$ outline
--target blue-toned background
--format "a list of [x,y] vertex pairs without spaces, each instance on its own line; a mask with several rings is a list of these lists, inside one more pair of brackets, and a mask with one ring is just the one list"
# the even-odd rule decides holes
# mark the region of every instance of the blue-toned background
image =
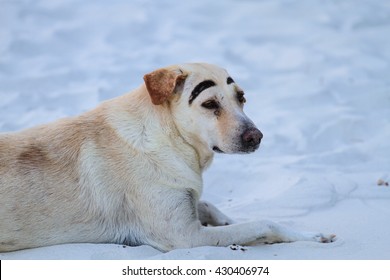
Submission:
[[236,82],[247,92],[246,112],[264,133],[264,140],[259,152],[245,156],[218,156],[205,177],[204,196],[239,222],[265,218],[275,220],[298,229],[336,233],[340,239],[334,244],[293,243],[251,247],[246,252],[210,247],[174,251],[164,254],[149,247],[128,248],[112,245],[68,245],[0,255],[1,259],[10,258],[184,258],[342,259],[390,258],[390,243],[384,238],[390,235],[390,187],[376,185],[378,180],[390,181],[390,2],[377,0],[314,1],[270,0],[183,1],[165,0],[161,1],[45,0],[0,0],[0,132],[14,131],[63,117],[75,115],[95,107],[99,102],[128,92],[143,82],[143,75],[157,68],[176,63],[201,61],[218,64],[227,69]]

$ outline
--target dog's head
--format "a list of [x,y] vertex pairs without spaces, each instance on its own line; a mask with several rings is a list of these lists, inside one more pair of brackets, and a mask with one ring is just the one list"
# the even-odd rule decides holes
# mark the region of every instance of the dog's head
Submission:
[[165,106],[170,109],[176,125],[183,138],[190,144],[199,149],[212,150],[219,153],[250,153],[257,149],[263,136],[250,119],[244,114],[243,109],[245,101],[244,92],[235,82],[225,70],[210,64],[194,64],[180,65],[159,69],[144,76],[145,84],[154,105]]

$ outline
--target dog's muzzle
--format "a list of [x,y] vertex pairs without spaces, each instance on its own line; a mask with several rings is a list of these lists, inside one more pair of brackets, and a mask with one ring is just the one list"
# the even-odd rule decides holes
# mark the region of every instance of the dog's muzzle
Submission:
[[259,146],[262,138],[263,138],[263,133],[262,135],[261,131],[254,127],[253,127],[246,129],[241,136],[241,140],[242,144],[243,152],[252,152],[256,150]]

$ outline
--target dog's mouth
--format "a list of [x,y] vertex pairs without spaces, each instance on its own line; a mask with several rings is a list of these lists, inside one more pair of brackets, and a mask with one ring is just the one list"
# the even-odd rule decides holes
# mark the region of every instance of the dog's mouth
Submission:
[[213,149],[214,152],[220,153],[224,153],[221,149],[216,146],[214,146]]
[[[260,144],[255,144],[257,145],[246,147],[242,147],[238,149],[231,153],[244,154],[248,154],[254,152],[259,148]],[[212,149],[214,152],[222,154],[223,154],[227,153],[225,152],[218,147],[216,146],[215,145]],[[229,151],[228,153],[230,153]]]

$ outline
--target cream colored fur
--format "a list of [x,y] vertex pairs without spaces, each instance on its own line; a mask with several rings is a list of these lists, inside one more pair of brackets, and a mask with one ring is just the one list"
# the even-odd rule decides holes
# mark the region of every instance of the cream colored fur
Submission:
[[[0,252],[65,243],[85,242],[98,243],[113,243],[134,245],[147,244],[164,251],[180,248],[208,245],[248,244],[255,241],[272,242],[307,240],[326,242],[332,241],[335,236],[312,233],[299,233],[271,222],[264,221],[236,224],[210,204],[199,200],[202,193],[202,173],[211,163],[215,147],[226,153],[241,153],[240,143],[246,128],[255,126],[244,114],[236,95],[241,89],[235,84],[226,84],[227,71],[208,64],[183,64],[157,70],[145,76],[145,83],[130,93],[103,103],[95,109],[82,115],[61,120],[15,133],[0,134]],[[192,104],[188,102],[191,92],[198,83],[210,79],[217,84],[205,90],[196,97]],[[218,100],[221,109],[217,112],[203,107],[202,103],[212,98]]]

